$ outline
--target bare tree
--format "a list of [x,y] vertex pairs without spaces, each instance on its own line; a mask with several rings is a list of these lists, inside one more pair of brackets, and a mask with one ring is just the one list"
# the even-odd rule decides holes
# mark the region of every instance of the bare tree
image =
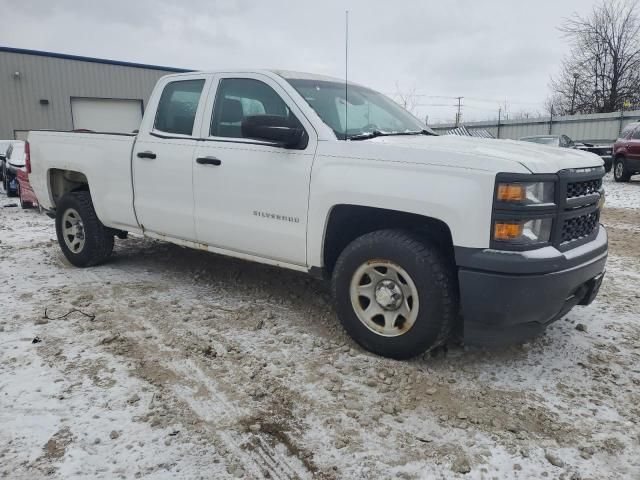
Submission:
[[568,57],[564,59],[560,73],[551,79],[550,87],[553,93],[547,101],[547,110],[553,109],[554,115],[581,113],[597,113],[618,111],[623,108],[624,103],[640,104],[640,13],[638,7],[638,0],[604,0],[595,7],[589,16],[566,19],[564,25],[560,29],[571,42],[571,51]]
[[414,114],[417,107],[419,103],[419,98],[416,92],[416,86],[412,87],[411,89],[405,92],[401,90],[398,81],[395,82],[396,91],[395,95],[397,103],[398,103],[405,109]]

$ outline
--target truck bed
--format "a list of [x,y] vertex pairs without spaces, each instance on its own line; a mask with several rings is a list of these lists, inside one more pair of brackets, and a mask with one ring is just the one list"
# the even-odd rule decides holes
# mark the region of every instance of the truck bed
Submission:
[[127,230],[136,230],[138,226],[133,205],[134,196],[132,180],[131,155],[136,138],[136,134],[120,134],[84,132],[30,131],[28,138],[30,149],[32,171],[29,178],[35,192],[44,209],[53,209],[55,191],[51,184],[52,173],[57,169],[81,172],[86,176],[91,189],[91,195],[98,218],[107,226]]

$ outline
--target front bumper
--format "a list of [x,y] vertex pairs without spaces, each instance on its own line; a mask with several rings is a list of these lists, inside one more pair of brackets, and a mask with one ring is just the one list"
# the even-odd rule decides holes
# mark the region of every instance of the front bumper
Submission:
[[608,251],[606,230],[601,225],[597,236],[594,240],[562,253],[551,246],[524,252],[509,252],[486,249],[456,249],[456,258],[459,268],[460,299],[464,321],[464,340],[466,344],[487,345],[500,345],[526,341],[542,332],[547,325],[565,315],[576,305],[585,305],[591,303],[597,294],[604,274]]

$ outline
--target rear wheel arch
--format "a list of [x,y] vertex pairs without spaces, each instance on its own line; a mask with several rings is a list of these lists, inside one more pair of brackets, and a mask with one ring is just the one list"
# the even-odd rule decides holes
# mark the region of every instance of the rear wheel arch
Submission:
[[48,183],[51,200],[54,207],[58,204],[62,197],[70,192],[81,191],[89,191],[89,183],[85,174],[73,170],[55,169],[51,169],[48,173]]

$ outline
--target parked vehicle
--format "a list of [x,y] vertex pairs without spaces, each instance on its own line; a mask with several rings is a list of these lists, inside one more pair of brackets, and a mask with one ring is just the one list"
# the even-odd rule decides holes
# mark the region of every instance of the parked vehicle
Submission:
[[606,172],[610,171],[612,167],[612,147],[609,145],[596,145],[584,142],[574,142],[571,138],[566,135],[540,135],[538,136],[534,136],[524,137],[519,140],[522,141],[537,143],[564,148],[572,148],[589,152],[594,153],[602,158]]
[[614,144],[613,148],[614,162],[614,179],[619,182],[628,182],[632,175],[640,173],[640,122],[636,122],[628,125],[623,129],[618,139]]
[[520,138],[520,141],[532,142],[546,145],[559,147],[566,148],[574,148],[575,144],[568,136],[564,135],[539,135],[537,136],[532,136],[524,137]]
[[29,181],[25,166],[17,170],[17,174],[16,176],[18,183],[18,190],[17,194],[20,200],[20,204],[21,208],[25,209],[34,207],[39,205],[38,204],[37,198],[31,186]]
[[16,141],[8,140],[0,140],[0,182],[4,182],[4,175],[6,155],[7,151],[13,142],[14,143]]
[[612,153],[613,151],[613,147],[611,144],[607,145],[601,145],[584,142],[576,142],[574,148],[585,151],[593,153],[601,157],[604,162],[605,170],[608,174],[612,169],[613,157]]
[[25,166],[25,141],[16,141],[11,143],[6,153],[6,157],[3,166],[3,186],[8,197],[18,196],[18,190],[17,171]]
[[352,83],[346,96],[344,81],[314,75],[286,72],[185,73],[161,78],[151,96],[138,135],[30,131],[26,170],[41,206],[55,216],[59,245],[70,263],[83,268],[102,263],[112,252],[115,235],[123,238],[130,232],[186,246],[309,273],[331,281],[338,316],[349,334],[366,349],[393,358],[409,358],[443,343],[454,332],[462,333],[466,343],[492,344],[527,340],[577,305],[587,305],[595,298],[603,277],[607,253],[607,233],[599,223],[603,171],[602,160],[590,153],[498,140],[434,135],[425,125],[384,95]]

